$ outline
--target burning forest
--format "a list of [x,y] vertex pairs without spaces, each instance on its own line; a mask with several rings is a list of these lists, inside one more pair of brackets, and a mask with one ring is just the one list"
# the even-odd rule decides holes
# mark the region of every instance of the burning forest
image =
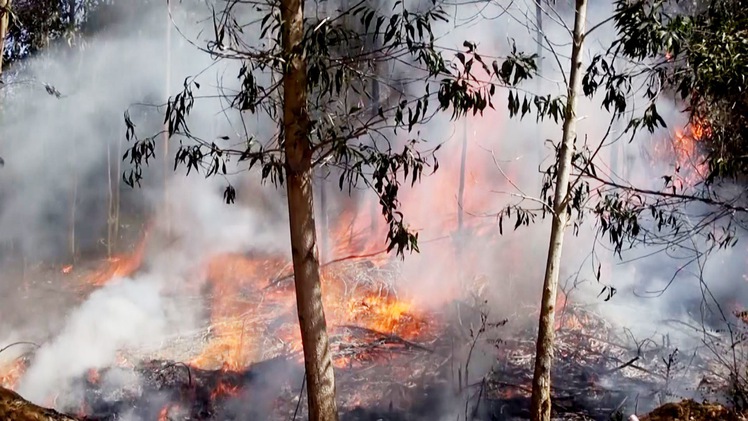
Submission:
[[[165,295],[177,294],[184,305],[201,308],[206,320],[200,327],[158,339],[160,343],[146,347],[117,349],[110,364],[92,367],[49,390],[39,404],[68,413],[72,419],[114,420],[118,419],[171,420],[283,419],[303,416],[303,358],[296,318],[290,262],[280,256],[257,253],[220,253],[197,261],[179,291],[163,291]],[[378,253],[340,247],[323,267],[324,297],[342,408],[346,419],[426,419],[455,411],[451,403],[461,397],[470,416],[505,419],[520,418],[526,415],[533,351],[531,332],[511,328],[508,319],[495,320],[489,317],[485,282],[477,279],[454,292],[452,303],[437,311],[396,288],[403,272],[398,259],[388,258],[383,250]],[[557,413],[564,418],[600,419],[625,404],[631,389],[657,390],[667,375],[657,362],[658,347],[651,344],[634,351],[600,316],[574,304],[570,295],[559,298],[557,319],[558,349]],[[157,234],[148,232],[131,253],[109,259],[89,269],[60,267],[59,282],[85,300],[93,291],[138,278]],[[18,342],[3,350],[5,355],[18,355],[2,365],[2,387],[24,391],[24,374],[36,357],[37,344]],[[364,245],[357,237],[370,234],[355,232],[352,236],[335,239],[338,244]],[[485,354],[496,358],[487,377],[484,372]],[[492,231],[482,234],[486,244],[497,241]],[[641,396],[641,406],[657,398]],[[21,398],[6,394],[7,403]],[[523,311],[537,314],[529,304]]]
[[[0,420],[130,421],[225,420],[550,420],[738,420],[748,407],[747,290],[741,219],[745,211],[740,177],[718,186],[712,182],[718,122],[707,115],[686,119],[682,99],[650,98],[649,121],[620,125],[629,109],[595,90],[616,85],[599,77],[619,65],[601,59],[627,17],[619,1],[570,5],[529,1],[454,5],[389,2],[256,2],[229,0],[207,9],[205,2],[109,1],[16,2],[0,2],[0,38],[5,41],[0,143]],[[584,15],[597,22],[594,43],[572,42],[568,35],[584,28]],[[647,57],[673,67],[678,63],[677,51]],[[547,40],[569,38],[570,60]],[[501,45],[496,23],[516,41]],[[652,127],[625,139],[635,125]],[[8,4],[18,20],[6,23]],[[535,41],[516,36],[535,30]],[[643,77],[631,70],[630,85]]]

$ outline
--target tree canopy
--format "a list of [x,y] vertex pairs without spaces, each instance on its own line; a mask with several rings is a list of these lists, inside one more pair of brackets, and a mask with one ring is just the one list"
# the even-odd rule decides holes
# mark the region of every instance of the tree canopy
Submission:
[[631,60],[656,60],[645,73],[649,77],[647,95],[653,99],[658,95],[674,94],[684,102],[692,123],[705,127],[702,138],[709,168],[705,181],[710,184],[728,178],[743,178],[748,170],[748,163],[746,159],[748,102],[746,91],[746,75],[748,71],[748,13],[743,2],[732,0],[716,0],[708,2],[662,1],[639,1],[632,2],[617,1],[614,16],[620,39],[614,47]]
[[[460,49],[437,47],[434,25],[449,21],[449,15],[438,2],[413,6],[397,0],[390,9],[365,1],[360,1],[347,8],[324,16],[307,16],[301,54],[307,58],[309,107],[312,120],[309,132],[314,166],[326,166],[336,172],[338,185],[342,190],[365,184],[376,193],[388,227],[388,249],[402,253],[407,250],[417,250],[417,235],[409,231],[399,210],[398,191],[402,183],[416,183],[427,167],[438,169],[437,144],[429,144],[417,128],[429,122],[438,111],[450,110],[453,118],[478,113],[491,105],[497,86],[514,86],[531,77],[535,68],[534,57],[514,49],[508,57],[485,59],[477,53],[475,45],[466,41]],[[258,17],[256,36],[274,41],[265,44],[249,37],[245,21],[239,13],[241,2],[231,0],[222,11],[214,11],[213,36],[202,47],[218,61],[238,61],[242,65],[237,75],[240,90],[226,96],[226,102],[239,120],[248,115],[261,113],[276,121],[281,112],[279,75],[285,64],[279,41],[279,3],[273,1],[252,5]],[[175,169],[182,165],[188,171],[203,171],[206,176],[225,175],[233,164],[245,169],[261,168],[262,179],[277,185],[283,184],[285,177],[282,129],[264,140],[255,128],[249,127],[238,139],[228,135],[213,139],[202,139],[190,131],[189,116],[201,85],[197,77],[186,77],[182,91],[168,100],[165,114],[166,134],[180,142],[175,154]],[[135,141],[124,156],[134,165],[124,176],[129,185],[138,184],[142,178],[142,166],[155,156],[158,137],[163,133],[138,137],[133,120],[126,113],[127,137]],[[237,191],[229,183],[225,192],[226,202],[233,202]],[[386,64],[391,67],[389,77],[384,78],[379,69]],[[485,75],[481,80],[474,74],[474,68],[480,68]]]

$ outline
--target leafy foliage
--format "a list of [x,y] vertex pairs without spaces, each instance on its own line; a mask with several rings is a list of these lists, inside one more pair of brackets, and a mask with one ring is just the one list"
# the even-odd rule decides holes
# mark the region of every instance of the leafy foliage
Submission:
[[[394,2],[390,11],[382,10],[363,0],[336,15],[306,18],[302,54],[307,59],[308,107],[312,120],[308,134],[315,166],[324,166],[337,173],[339,188],[350,190],[359,185],[368,186],[377,194],[383,217],[389,226],[387,248],[401,255],[406,251],[418,251],[417,234],[408,231],[398,200],[400,185],[417,183],[427,168],[438,170],[437,145],[429,146],[417,128],[430,120],[436,112],[451,110],[452,118],[480,113],[493,105],[491,98],[499,87],[512,87],[531,77],[535,69],[534,57],[514,51],[500,63],[498,57],[489,63],[478,52],[475,44],[466,41],[451,63],[435,44],[434,25],[449,21],[449,15],[439,4],[412,7],[400,0]],[[277,1],[250,6],[262,17],[255,24],[258,31],[250,31],[240,18],[250,5],[234,0],[228,2],[222,11],[213,13],[213,39],[206,43],[205,51],[218,60],[235,60],[241,62],[239,91],[228,96],[227,101],[238,115],[261,113],[278,122],[282,113],[280,76],[286,59],[280,49],[280,15]],[[202,139],[191,132],[189,122],[200,85],[196,78],[186,78],[182,91],[168,100],[164,119],[166,135],[180,141],[175,157],[175,170],[182,165],[189,172],[198,171],[207,176],[226,175],[232,165],[243,165],[244,169],[259,168],[263,180],[279,186],[285,181],[284,134],[281,127],[271,139],[261,139],[260,128],[249,128],[242,139],[225,136],[212,140]],[[158,133],[147,137],[137,137],[135,124],[126,112],[127,138],[133,142],[124,157],[133,165],[124,175],[127,185],[139,184],[143,176],[142,167],[155,157]],[[224,196],[229,203],[235,200],[236,189],[229,184]],[[391,67],[389,77],[384,77],[384,65]],[[259,42],[257,35],[272,42]]]
[[4,62],[8,64],[22,61],[56,45],[63,45],[69,47],[84,47],[87,37],[105,30],[111,30],[118,24],[134,18],[145,10],[152,11],[157,7],[163,8],[164,2],[158,0],[14,0],[11,3],[10,24],[4,51]]
[[[635,62],[647,61],[647,66],[641,73],[647,78],[645,96],[650,102],[645,115],[630,122],[629,126],[635,128],[642,126],[651,129],[665,126],[665,122],[657,112],[655,101],[661,95],[670,93],[685,101],[692,123],[706,128],[703,142],[710,171],[705,180],[707,184],[718,182],[726,178],[735,179],[743,177],[748,170],[746,156],[748,140],[748,102],[746,95],[746,74],[748,67],[748,14],[742,2],[731,0],[715,0],[706,5],[675,0],[644,0],[628,1],[618,0],[614,16],[619,37],[608,52]],[[626,107],[621,95],[631,90],[626,76],[616,73],[615,66],[598,56],[591,63],[585,83],[585,93],[590,94],[602,86],[619,112]]]
[[[577,234],[586,214],[594,215],[597,234],[611,244],[614,252],[621,258],[623,251],[642,243],[655,246],[693,248],[695,236],[700,236],[710,250],[734,246],[737,241],[737,228],[742,227],[748,209],[743,193],[731,194],[723,182],[745,180],[746,172],[748,108],[745,75],[748,69],[748,14],[741,1],[719,0],[709,2],[670,0],[616,0],[612,20],[618,35],[609,48],[593,56],[585,68],[580,92],[612,115],[611,123],[623,119],[626,134],[633,140],[638,133],[644,139],[667,125],[658,107],[662,99],[675,100],[686,104],[691,129],[699,131],[699,143],[709,169],[702,182],[687,186],[675,182],[677,175],[663,174],[663,184],[658,188],[636,186],[610,175],[609,169],[602,168],[597,156],[604,144],[611,141],[610,129],[602,139],[595,139],[596,148],[577,139],[572,161],[574,170],[563,210],[571,214],[574,230]],[[521,203],[531,199],[541,206],[534,208],[511,204],[498,213],[500,230],[505,219],[513,217],[516,229],[552,212],[558,160],[554,159],[544,173],[540,196],[536,200],[522,194]],[[509,91],[508,107],[509,115],[521,118],[533,113],[538,120],[551,119],[555,122],[564,121],[566,98],[527,94],[521,99],[515,91]],[[630,105],[636,99],[644,99],[646,105],[635,108]],[[558,145],[552,142],[558,156]]]

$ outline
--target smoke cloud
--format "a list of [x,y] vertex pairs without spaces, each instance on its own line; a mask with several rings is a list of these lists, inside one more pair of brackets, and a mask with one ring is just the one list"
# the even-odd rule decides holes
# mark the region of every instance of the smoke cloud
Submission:
[[[202,88],[190,121],[195,135],[212,140],[224,134],[242,134],[236,121],[224,118],[222,102],[211,97],[236,83],[237,63],[213,65],[209,57],[174,32],[168,86],[165,55],[166,15],[147,9],[122,25],[129,30],[98,36],[80,53],[52,50],[11,69],[2,101],[10,115],[3,123],[0,153],[6,164],[0,171],[0,241],[27,258],[68,262],[71,225],[75,225],[81,254],[101,252],[108,215],[104,204],[112,166],[126,149],[122,112],[156,113],[159,117],[137,127],[139,135],[150,135],[160,130],[162,110],[135,104],[158,103],[179,90],[185,76],[201,73]],[[421,251],[404,259],[399,290],[429,309],[443,309],[482,284],[491,317],[525,327],[537,317],[521,307],[539,302],[548,241],[549,219],[512,231],[513,221],[505,221],[501,237],[495,213],[522,196],[537,196],[540,189],[539,169],[548,166],[553,153],[546,140],[559,141],[562,128],[550,122],[509,120],[504,99],[496,97],[496,110],[452,124],[442,115],[421,130],[431,144],[444,144],[440,157],[441,169],[401,195],[407,222],[420,231]],[[42,323],[37,332],[17,332],[15,326],[0,326],[0,336],[54,337],[39,349],[18,391],[39,403],[89,369],[113,365],[119,350],[156,347],[171,335],[202,323],[199,312],[180,304],[179,290],[200,277],[201,263],[216,253],[254,251],[289,256],[289,244],[283,192],[256,183],[257,173],[240,173],[223,180],[176,174],[168,178],[168,201],[164,202],[162,157],[158,153],[155,163],[146,170],[146,186],[136,191],[123,191],[123,203],[142,208],[141,215],[157,210],[153,237],[142,272],[99,289],[65,317],[63,327]],[[607,270],[604,279],[619,291],[608,303],[597,296],[602,286],[592,279],[597,266],[589,259],[593,248],[593,220],[588,220],[577,236],[568,235],[563,259],[563,276],[579,283],[572,299],[596,308],[605,318],[645,336],[673,330],[652,321],[687,316],[686,301],[701,295],[702,283],[687,270],[680,274],[664,294],[642,299],[643,292],[662,289],[683,262],[664,253],[643,258],[650,250],[636,250],[625,257],[632,262],[623,265],[606,250],[597,250]],[[535,52],[534,1],[515,1],[511,6],[459,5],[453,26],[443,28],[439,45],[458,46],[466,39],[476,42],[484,56],[505,56],[512,40],[520,50]],[[527,89],[559,95],[565,91],[558,63],[566,70],[571,43],[566,29],[557,22],[573,23],[571,5],[557,1],[557,13],[548,9],[543,30],[554,51],[543,51],[543,79]],[[649,140],[645,135],[628,144],[625,138],[603,148],[604,161],[615,171],[651,188],[668,165],[643,158]],[[718,255],[719,265],[707,264],[704,277],[724,299],[742,282],[742,252],[729,250]],[[594,145],[608,130],[609,115],[594,100],[581,103],[579,137]],[[611,25],[602,25],[589,39],[586,61],[609,44],[615,35]],[[197,39],[206,22],[184,13],[176,18],[183,33]],[[591,2],[588,27],[608,17],[612,9],[609,2]],[[240,186],[240,204],[224,205],[222,195],[226,180]],[[474,364],[482,375],[491,365],[490,348]],[[262,118],[253,123],[259,133],[271,134],[275,127]],[[664,104],[676,127],[680,123],[677,104]],[[330,209],[341,209],[349,200],[335,194]],[[369,212],[371,201],[355,196],[359,210]],[[137,233],[141,221],[120,221]],[[47,87],[54,87],[61,96],[49,95]],[[625,127],[613,125],[616,135]],[[466,231],[458,233],[460,219]],[[537,207],[530,199],[522,203]]]

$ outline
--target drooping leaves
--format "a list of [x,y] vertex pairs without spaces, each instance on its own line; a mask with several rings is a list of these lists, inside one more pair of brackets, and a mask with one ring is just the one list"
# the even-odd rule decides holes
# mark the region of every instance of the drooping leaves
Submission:
[[[535,71],[535,57],[518,52],[515,47],[500,65],[496,59],[490,64],[478,53],[476,44],[466,40],[451,62],[445,57],[446,51],[435,46],[434,23],[449,21],[450,14],[436,3],[426,7],[410,8],[405,2],[396,1],[389,12],[366,1],[361,1],[335,15],[307,18],[301,52],[307,63],[308,106],[311,119],[309,136],[314,164],[336,168],[340,188],[350,190],[359,185],[369,186],[378,197],[384,219],[389,226],[387,249],[403,255],[405,251],[418,251],[417,234],[408,230],[398,197],[401,185],[412,185],[419,181],[425,168],[438,169],[437,147],[429,146],[416,130],[440,111],[451,110],[452,119],[479,113],[492,106],[497,87],[513,87],[532,77]],[[279,77],[287,61],[280,52],[280,16],[277,3],[255,4],[251,6],[263,16],[257,23],[260,43],[246,42],[249,29],[236,18],[241,9],[249,6],[237,0],[231,0],[220,12],[212,10],[213,28],[212,39],[206,43],[206,49],[215,59],[240,61],[238,90],[226,94],[225,100],[237,114],[263,114],[278,122],[282,113],[282,92]],[[232,163],[246,169],[259,168],[262,179],[281,186],[285,179],[282,126],[272,139],[258,141],[259,134],[248,130],[243,147],[230,146],[229,138],[203,139],[191,131],[190,116],[197,98],[194,92],[201,88],[196,78],[186,78],[181,91],[167,102],[164,119],[166,137],[180,142],[175,154],[174,170],[183,167],[187,174],[198,171],[206,176],[226,176]],[[129,185],[139,184],[143,177],[142,166],[155,156],[157,135],[139,139],[135,134],[135,125],[127,114],[127,139],[133,142],[125,155],[132,165],[125,178]],[[401,65],[418,77],[405,78],[384,68]],[[558,103],[550,100],[546,103],[537,100],[534,106],[544,108],[550,114],[557,113]],[[236,199],[236,190],[229,185],[223,198],[230,203]],[[437,107],[429,106],[434,97],[439,102]],[[407,133],[410,140],[398,138]]]

